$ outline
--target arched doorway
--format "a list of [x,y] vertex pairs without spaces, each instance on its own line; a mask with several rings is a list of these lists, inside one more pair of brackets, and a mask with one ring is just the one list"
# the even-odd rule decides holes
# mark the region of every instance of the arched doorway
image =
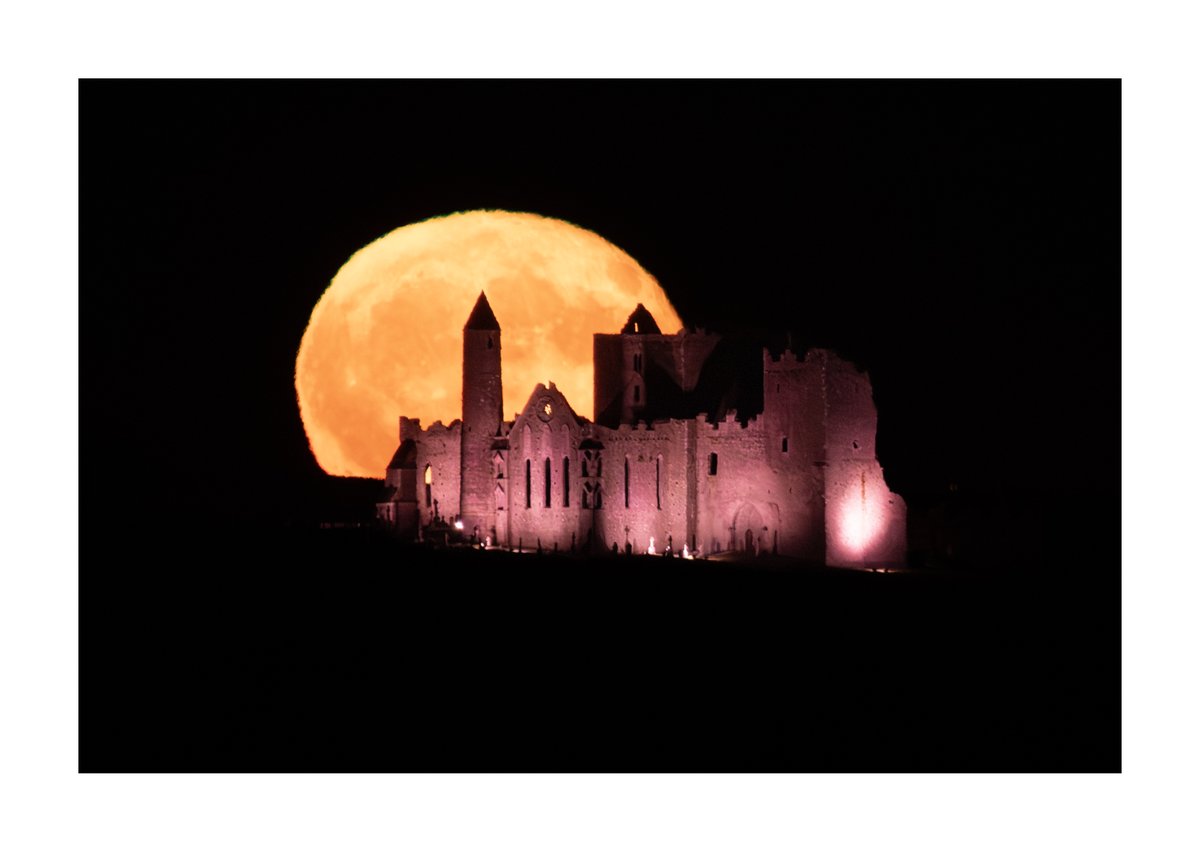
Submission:
[[738,511],[734,519],[733,530],[734,534],[730,543],[730,548],[736,550],[742,550],[752,553],[756,552],[759,537],[763,532],[765,526],[761,515],[753,504],[744,503]]

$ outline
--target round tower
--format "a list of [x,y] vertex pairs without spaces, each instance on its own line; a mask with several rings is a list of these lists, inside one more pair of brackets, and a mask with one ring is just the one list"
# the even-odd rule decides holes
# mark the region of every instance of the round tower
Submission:
[[485,295],[481,292],[463,330],[463,355],[460,513],[465,536],[476,534],[481,538],[494,526],[494,483],[491,459],[491,448],[502,424],[501,337],[500,327]]

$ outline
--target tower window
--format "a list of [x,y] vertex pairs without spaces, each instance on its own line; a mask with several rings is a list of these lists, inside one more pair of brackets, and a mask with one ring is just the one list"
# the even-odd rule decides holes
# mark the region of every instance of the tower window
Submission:
[[656,505],[657,509],[661,510],[661,463],[662,459],[660,455],[655,461],[656,466],[655,471],[656,477],[655,481],[656,487]]
[[788,451],[788,438],[784,436],[781,440],[781,452],[786,454]]
[[427,508],[432,506],[432,498],[431,494],[432,488],[432,469],[431,464],[427,464],[424,473],[425,499],[425,504]]
[[626,508],[628,508],[630,504],[630,471],[628,458],[626,457],[624,467],[624,503]]
[[709,458],[709,475],[714,477],[717,473],[718,465],[718,460],[717,453],[711,452]]
[[531,463],[529,459],[526,459],[525,464],[525,504],[526,508],[531,508]]
[[551,503],[551,462],[549,458],[546,458],[544,464],[544,507],[550,507]]
[[563,471],[562,485],[563,493],[563,506],[568,507],[571,505],[569,500],[570,488],[569,457],[564,457],[562,469]]

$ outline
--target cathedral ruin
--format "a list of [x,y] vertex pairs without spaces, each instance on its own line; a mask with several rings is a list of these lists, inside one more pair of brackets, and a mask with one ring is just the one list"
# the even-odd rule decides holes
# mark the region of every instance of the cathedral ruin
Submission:
[[420,538],[435,525],[451,525],[472,542],[509,549],[601,552],[708,554],[724,551],[779,554],[810,562],[844,567],[904,565],[906,554],[906,508],[903,499],[889,490],[875,454],[876,412],[868,376],[829,350],[812,349],[799,357],[787,349],[777,356],[762,348],[761,409],[743,418],[720,402],[723,382],[718,335],[688,331],[665,335],[640,303],[618,334],[594,334],[594,423],[578,415],[553,384],[536,386],[516,419],[507,422],[502,414],[501,327],[482,292],[463,330],[462,418],[447,425],[399,417],[399,446],[386,471],[385,492],[377,506],[377,518],[406,537]]

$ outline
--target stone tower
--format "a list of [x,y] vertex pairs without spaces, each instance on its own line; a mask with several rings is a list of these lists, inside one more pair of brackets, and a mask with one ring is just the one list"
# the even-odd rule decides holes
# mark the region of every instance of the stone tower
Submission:
[[494,525],[493,479],[490,449],[502,423],[501,336],[500,326],[485,296],[482,291],[463,330],[463,358],[460,513],[464,534],[482,539]]
[[622,423],[633,424],[643,413],[648,403],[647,370],[647,340],[660,343],[666,339],[652,316],[640,302],[617,335],[595,335],[593,352],[595,376],[594,383],[594,411],[597,423],[613,428]]

